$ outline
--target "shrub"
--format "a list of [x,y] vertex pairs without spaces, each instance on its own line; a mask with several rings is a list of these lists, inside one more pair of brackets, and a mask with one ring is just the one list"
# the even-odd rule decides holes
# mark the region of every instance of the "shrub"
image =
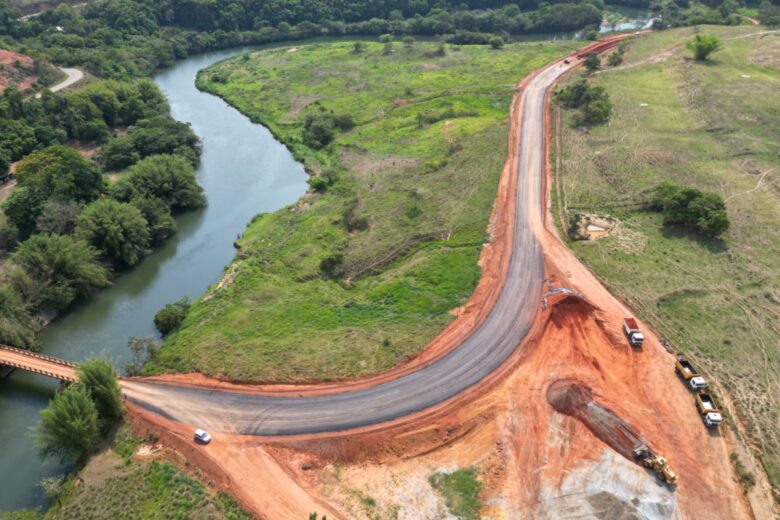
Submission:
[[601,65],[601,58],[597,53],[593,52],[588,52],[585,57],[583,63],[585,67],[588,71],[594,71],[598,69]]
[[55,395],[47,407],[41,411],[41,420],[33,433],[36,444],[42,457],[59,456],[62,462],[68,458],[83,460],[91,453],[99,440],[98,417],[96,408],[85,387],[79,385],[75,385]]
[[693,39],[686,43],[686,47],[693,52],[694,59],[698,61],[706,60],[710,54],[719,50],[722,48],[722,44],[719,38],[715,36],[697,34]]
[[185,317],[191,305],[191,301],[188,297],[184,297],[175,302],[167,304],[159,311],[155,314],[154,321],[155,326],[160,333],[165,336],[178,329]]
[[489,43],[492,49],[499,49],[503,48],[504,44],[504,39],[499,36],[494,36],[489,39]]
[[323,193],[321,192],[325,192],[329,184],[327,180],[322,177],[317,176],[315,177],[310,177],[307,181],[308,184],[313,191]]
[[160,345],[152,338],[143,338],[131,337],[128,341],[128,347],[131,352],[132,360],[125,367],[125,372],[130,376],[135,376],[140,375],[144,365],[151,360]]
[[121,417],[124,411],[120,389],[117,382],[117,374],[112,363],[107,358],[91,358],[80,364],[78,371],[79,375],[79,385],[84,386],[94,403],[97,411],[100,428],[104,433]]
[[342,254],[338,253],[324,258],[320,263],[320,272],[324,278],[336,280],[342,278],[344,274],[344,270],[343,266],[344,258]]

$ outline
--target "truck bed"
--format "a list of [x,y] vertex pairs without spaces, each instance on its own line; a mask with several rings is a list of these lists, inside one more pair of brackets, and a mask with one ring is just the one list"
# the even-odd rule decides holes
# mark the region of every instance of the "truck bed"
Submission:
[[634,318],[625,318],[624,321],[624,326],[628,328],[630,330],[638,330],[639,328],[638,324]]

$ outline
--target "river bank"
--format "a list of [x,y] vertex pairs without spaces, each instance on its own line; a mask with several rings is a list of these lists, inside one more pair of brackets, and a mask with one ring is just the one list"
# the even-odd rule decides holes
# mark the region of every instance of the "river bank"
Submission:
[[[130,359],[126,341],[131,337],[156,336],[152,316],[165,304],[184,296],[196,298],[218,279],[234,254],[232,243],[256,214],[273,211],[297,200],[306,190],[306,175],[284,146],[277,142],[266,129],[254,124],[218,98],[196,90],[194,81],[197,71],[217,61],[241,53],[245,49],[234,49],[195,56],[159,73],[155,78],[156,84],[168,97],[173,117],[191,124],[204,145],[197,177],[209,201],[209,207],[177,217],[178,233],[131,271],[119,277],[112,287],[98,292],[88,301],[76,306],[53,322],[42,334],[43,352],[74,361],[105,353],[121,368]],[[18,372],[0,382],[0,433],[8,446],[0,455],[0,474],[15,474],[14,480],[6,483],[0,497],[0,511],[45,504],[45,497],[37,485],[42,477],[65,473],[69,466],[39,461],[27,432],[37,422],[39,414],[56,388],[56,383],[35,375]]]

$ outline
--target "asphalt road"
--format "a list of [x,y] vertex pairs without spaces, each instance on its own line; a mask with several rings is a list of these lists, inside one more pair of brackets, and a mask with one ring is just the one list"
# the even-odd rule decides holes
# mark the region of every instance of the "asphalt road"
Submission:
[[538,308],[543,278],[542,251],[534,231],[542,230],[542,197],[544,96],[551,83],[571,66],[557,62],[547,67],[530,81],[525,91],[522,116],[515,233],[507,281],[493,309],[482,324],[466,340],[443,357],[415,372],[372,387],[341,393],[300,397],[249,395],[217,390],[187,388],[147,381],[123,381],[122,386],[127,398],[137,404],[170,419],[220,432],[254,435],[286,435],[340,431],[385,422],[420,411],[453,397],[479,382],[499,367],[514,352],[528,332]]

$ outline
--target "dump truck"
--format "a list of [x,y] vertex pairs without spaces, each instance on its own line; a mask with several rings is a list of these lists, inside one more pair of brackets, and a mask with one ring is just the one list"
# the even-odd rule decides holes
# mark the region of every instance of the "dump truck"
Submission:
[[638,325],[634,318],[625,318],[623,322],[623,328],[624,332],[630,343],[632,347],[640,348],[642,345],[645,338]]
[[722,422],[722,417],[713,399],[709,394],[703,393],[698,393],[696,396],[696,406],[706,426],[712,428],[717,428]]
[[708,384],[705,378],[698,373],[693,367],[691,363],[682,356],[678,354],[675,366],[675,371],[684,381],[689,388],[696,391],[706,388]]
[[653,470],[660,479],[671,486],[675,484],[677,479],[676,473],[669,467],[668,463],[663,455],[656,455],[645,445],[643,444],[634,448],[634,454],[637,460],[645,467]]

